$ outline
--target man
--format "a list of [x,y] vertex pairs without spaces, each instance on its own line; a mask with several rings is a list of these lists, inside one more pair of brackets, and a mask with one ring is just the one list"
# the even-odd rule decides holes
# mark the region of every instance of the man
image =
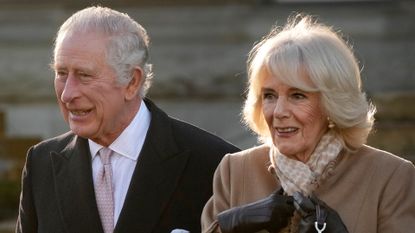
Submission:
[[67,133],[40,143],[29,149],[26,163],[22,176],[22,190],[16,232],[82,233],[107,232],[170,232],[176,228],[200,233],[200,214],[205,203],[211,195],[211,182],[214,170],[224,154],[239,150],[232,145],[217,137],[191,125],[169,117],[145,97],[151,76],[151,66],[147,63],[148,53],[148,39],[145,29],[125,14],[104,7],[90,7],[75,13],[60,28],[56,38],[54,51],[55,89],[59,105],[65,119],[68,123],[71,131]]

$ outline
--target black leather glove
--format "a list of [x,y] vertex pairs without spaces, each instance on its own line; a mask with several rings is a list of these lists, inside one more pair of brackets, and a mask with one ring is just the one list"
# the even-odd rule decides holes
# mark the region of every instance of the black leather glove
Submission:
[[348,233],[347,229],[337,212],[322,201],[315,197],[314,196],[309,198],[304,196],[300,192],[295,192],[293,195],[295,209],[299,212],[302,217],[299,226],[299,233],[314,233],[318,232],[331,233]]
[[288,225],[288,221],[294,212],[293,197],[283,195],[282,187],[280,190],[275,192],[268,197],[255,202],[230,209],[220,213],[218,216],[219,225],[223,233],[253,233],[265,229],[271,232],[275,232]]

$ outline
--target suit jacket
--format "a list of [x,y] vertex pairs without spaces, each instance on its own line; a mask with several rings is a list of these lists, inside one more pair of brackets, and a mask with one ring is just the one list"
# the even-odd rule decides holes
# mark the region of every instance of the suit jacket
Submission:
[[[386,152],[364,145],[360,150],[354,153],[343,151],[339,156],[334,167],[316,190],[314,194],[338,212],[350,233],[397,233],[414,232],[415,226],[415,169],[412,163]],[[237,153],[225,156],[214,175],[214,184],[213,195],[204,208],[202,216],[202,232],[220,232],[216,218],[217,214],[227,209],[256,201],[266,197],[281,186],[278,181],[267,169],[271,163],[269,159],[269,146],[260,146]]]
[[[171,118],[158,108],[146,98],[145,102],[151,113],[151,120],[149,129],[132,178],[122,210],[113,233],[140,232],[156,232],[165,233],[177,228],[187,229],[193,232],[200,232],[200,215],[204,205],[212,193],[212,179],[214,171],[223,156],[229,152],[237,152],[238,148],[211,134],[187,123]],[[103,232],[96,204],[92,176],[91,157],[87,140],[69,132],[55,138],[44,141],[29,149],[26,162],[22,176],[22,186],[19,215],[15,232],[33,233],[99,233]]]

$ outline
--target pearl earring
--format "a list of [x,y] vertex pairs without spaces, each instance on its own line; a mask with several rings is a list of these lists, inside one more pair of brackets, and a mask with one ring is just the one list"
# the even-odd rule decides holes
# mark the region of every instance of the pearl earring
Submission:
[[329,117],[327,118],[328,122],[328,128],[331,129],[335,127],[335,124]]

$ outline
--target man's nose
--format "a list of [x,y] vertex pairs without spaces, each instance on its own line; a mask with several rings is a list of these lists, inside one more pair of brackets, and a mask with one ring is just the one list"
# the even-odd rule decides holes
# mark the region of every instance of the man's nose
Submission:
[[79,96],[79,84],[76,78],[72,75],[67,74],[69,75],[68,76],[64,85],[64,89],[63,90],[60,98],[63,103],[68,103],[72,101],[74,99]]

